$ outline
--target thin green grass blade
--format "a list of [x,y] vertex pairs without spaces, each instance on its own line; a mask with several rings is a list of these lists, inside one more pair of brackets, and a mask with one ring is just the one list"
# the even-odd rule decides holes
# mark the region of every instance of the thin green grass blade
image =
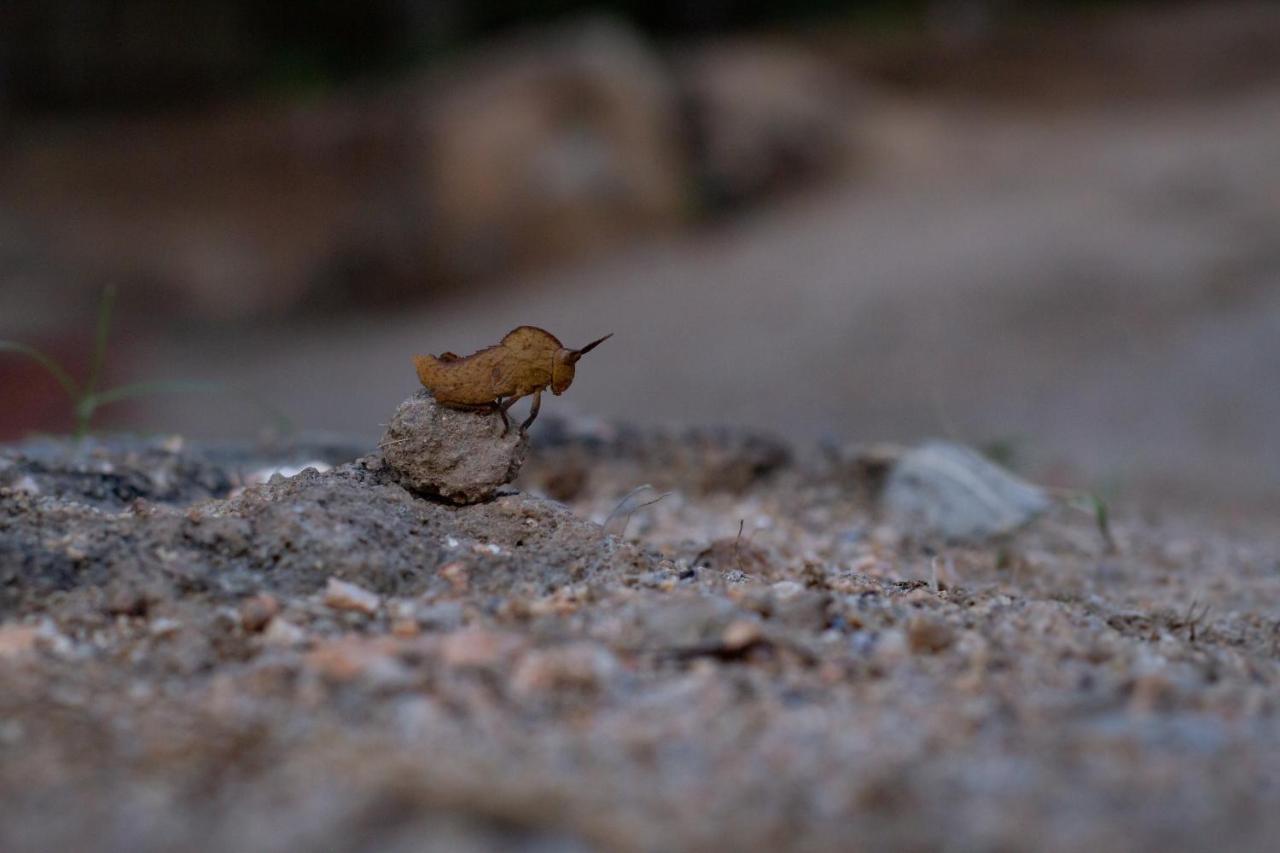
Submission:
[[1109,504],[1097,494],[1090,493],[1088,497],[1092,507],[1094,519],[1100,536],[1108,553],[1115,553],[1117,549],[1117,544],[1111,529]]
[[52,357],[33,347],[18,342],[6,340],[0,340],[0,352],[11,352],[28,357],[41,365],[58,383],[73,401],[79,398],[81,392],[79,386],[66,370]]
[[114,285],[109,285],[104,288],[99,307],[94,347],[89,374],[84,390],[87,395],[93,395],[98,387],[103,371],[117,290]]
[[93,401],[93,407],[97,408],[131,399],[156,395],[186,393],[216,393],[226,390],[222,383],[184,380],[172,380],[168,381],[152,381],[127,384],[86,396]]

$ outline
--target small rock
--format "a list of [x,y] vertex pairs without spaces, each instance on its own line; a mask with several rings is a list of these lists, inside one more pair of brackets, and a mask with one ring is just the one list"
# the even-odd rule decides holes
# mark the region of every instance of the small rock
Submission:
[[742,651],[763,641],[764,637],[762,626],[754,620],[738,619],[728,625],[722,635],[721,646],[726,651],[733,652]]
[[399,639],[386,637],[368,638],[349,635],[322,642],[305,656],[305,666],[327,681],[339,684],[358,680],[374,688],[393,688],[402,686],[412,680],[412,673],[397,656],[403,647]]
[[876,637],[872,649],[871,659],[875,665],[884,671],[889,671],[904,663],[909,657],[910,646],[905,633],[898,629],[889,629]]
[[392,621],[390,631],[393,636],[400,638],[410,638],[418,636],[422,633],[419,625],[416,620],[409,618],[400,618]]
[[37,628],[37,647],[62,659],[71,659],[76,653],[75,644],[69,637],[60,632],[56,625],[51,619],[44,618]]
[[441,658],[448,667],[467,668],[486,668],[493,667],[512,657],[523,644],[519,637],[511,634],[479,628],[456,631],[444,637],[441,646]]
[[725,573],[737,571],[750,575],[763,575],[769,571],[771,560],[767,552],[740,537],[735,536],[715,540],[706,548],[696,554],[693,560],[694,567]]
[[11,487],[14,491],[30,495],[36,495],[40,494],[41,490],[37,482],[30,475],[24,475]]
[[446,601],[419,607],[416,611],[416,620],[419,626],[427,630],[438,631],[455,631],[463,624],[465,612],[462,603],[455,601]]
[[152,636],[161,638],[173,636],[179,632],[182,628],[182,623],[177,620],[165,617],[152,621],[149,627],[149,631]]
[[0,627],[0,659],[15,659],[31,655],[35,650],[39,632],[37,627],[28,625],[5,625]]
[[1178,696],[1178,688],[1174,682],[1160,673],[1149,673],[1140,676],[1133,681],[1128,708],[1131,713],[1146,715],[1169,710],[1174,706]]
[[285,619],[277,617],[272,619],[263,634],[264,641],[269,645],[284,648],[294,647],[303,643],[307,638],[306,632],[299,626]]
[[464,594],[468,591],[470,584],[470,573],[465,563],[458,561],[453,561],[440,568],[438,574],[449,583],[454,593],[459,594]]
[[796,581],[786,580],[776,582],[770,586],[774,595],[780,600],[785,600],[793,597],[804,591],[805,587]]
[[[151,600],[148,592],[130,585],[122,585],[110,591],[106,605],[106,609],[109,614],[117,616],[140,617],[146,615],[151,604]],[[85,555],[71,546],[66,549],[67,556],[74,560],[84,559]]]
[[696,648],[719,643],[728,627],[742,613],[727,600],[719,598],[689,596],[665,601],[661,605],[646,608],[638,614],[641,623],[637,626],[645,644],[666,648]]
[[907,628],[907,643],[910,650],[917,654],[935,654],[948,648],[954,642],[954,633],[948,625],[938,620],[926,617],[918,617],[911,620]]
[[415,621],[418,607],[415,601],[407,599],[390,599],[386,605],[388,616],[392,622],[404,620]]
[[514,423],[504,436],[502,418],[497,413],[465,411],[439,406],[424,389],[401,404],[394,415],[380,444],[384,460],[396,480],[405,488],[419,494],[442,498],[458,504],[473,504],[492,497],[498,488],[514,480],[525,460],[527,440]]
[[280,611],[280,605],[277,599],[269,594],[263,593],[251,597],[242,603],[239,611],[241,623],[245,630],[252,632],[262,631]]
[[1050,500],[1041,489],[1018,478],[966,447],[944,442],[933,442],[907,452],[890,472],[881,500],[886,514],[895,525],[927,535],[940,536],[949,540],[979,540],[1009,533],[1026,524],[1048,508]]
[[541,489],[552,499],[565,503],[571,502],[584,492],[589,480],[589,470],[587,466],[575,460],[569,460],[564,464],[556,466],[546,471],[541,478]]
[[839,170],[851,159],[853,144],[846,129],[858,111],[849,96],[851,82],[817,56],[798,49],[759,43],[718,41],[699,49],[677,64],[694,143],[694,166],[715,204],[732,205],[802,186]]
[[338,610],[352,611],[362,613],[366,615],[372,615],[376,613],[380,604],[380,599],[377,594],[356,585],[330,577],[327,582],[324,594],[324,602],[328,607]]
[[829,596],[822,592],[802,587],[786,596],[777,592],[776,585],[772,598],[772,610],[771,619],[787,627],[806,630],[819,630],[827,624],[827,611]]
[[524,656],[512,677],[512,687],[519,694],[529,695],[554,691],[573,690],[588,692],[599,689],[618,669],[618,662],[612,653],[603,647],[592,643],[574,643],[558,648],[534,651]]

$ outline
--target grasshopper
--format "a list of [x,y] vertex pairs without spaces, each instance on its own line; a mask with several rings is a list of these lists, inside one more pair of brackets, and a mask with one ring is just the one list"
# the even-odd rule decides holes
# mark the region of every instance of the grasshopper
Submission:
[[573,382],[577,360],[613,335],[607,335],[576,350],[567,348],[551,333],[533,326],[520,326],[503,337],[500,343],[463,358],[449,351],[438,355],[421,355],[413,357],[417,373],[422,384],[441,405],[464,410],[494,410],[501,415],[504,423],[503,436],[509,431],[508,409],[522,397],[534,395],[529,415],[519,428],[523,434],[539,413],[541,393],[549,387],[554,395],[561,395]]

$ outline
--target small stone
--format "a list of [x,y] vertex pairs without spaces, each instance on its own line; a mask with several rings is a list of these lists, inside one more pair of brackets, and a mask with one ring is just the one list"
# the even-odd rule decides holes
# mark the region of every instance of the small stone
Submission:
[[376,594],[359,586],[331,577],[327,581],[324,596],[324,603],[332,609],[357,612],[367,615],[372,615],[376,613],[380,604],[380,597]]
[[442,498],[458,504],[472,504],[491,498],[498,488],[514,480],[525,460],[528,442],[514,422],[504,436],[502,416],[495,412],[458,410],[438,405],[424,389],[401,404],[392,418],[380,445],[384,460],[392,475],[405,489],[423,495]]
[[907,631],[907,643],[910,650],[916,654],[935,654],[948,648],[954,642],[954,633],[948,625],[938,620],[926,617],[917,617],[908,624]]
[[764,640],[764,635],[761,625],[754,620],[739,619],[730,623],[723,632],[721,640],[721,645],[724,650],[731,652],[742,651]]
[[421,635],[421,629],[418,623],[414,619],[408,618],[401,618],[393,621],[390,627],[390,631],[393,636],[401,638],[409,638]]
[[29,475],[25,475],[10,487],[17,492],[32,495],[36,495],[40,494],[40,488],[37,482]]
[[[109,614],[118,616],[139,617],[146,615],[151,603],[147,593],[143,590],[130,586],[120,586],[111,592],[107,602],[106,609]],[[71,554],[72,549],[68,547],[68,555],[75,559]]]
[[725,630],[742,613],[725,599],[704,597],[682,597],[645,610],[640,615],[642,632],[654,644],[669,648],[692,648],[720,642]]
[[455,631],[463,624],[465,612],[461,602],[453,601],[445,601],[419,607],[416,611],[415,618],[419,626],[427,630],[438,631]]
[[289,648],[302,644],[307,638],[306,632],[299,626],[285,619],[277,617],[272,619],[263,634],[264,641],[269,645],[284,648]]
[[182,627],[182,623],[177,620],[165,617],[161,617],[152,621],[149,627],[149,631],[152,636],[162,638],[172,636],[178,633]]
[[1041,489],[1020,479],[966,447],[945,442],[933,442],[907,452],[891,470],[881,498],[886,514],[896,527],[926,535],[961,541],[980,540],[1010,533],[1029,522],[1048,508],[1050,500]]
[[512,676],[512,686],[516,693],[527,695],[565,690],[588,692],[598,690],[618,669],[618,663],[612,652],[594,643],[574,643],[557,648],[535,651],[525,655]]
[[28,625],[2,625],[0,629],[0,660],[7,659],[17,659],[29,656],[35,652],[39,631],[37,627]]
[[803,592],[805,588],[802,584],[795,581],[784,580],[776,582],[771,585],[771,589],[773,593],[778,599],[783,600],[791,598]]
[[398,656],[403,647],[397,639],[384,637],[370,638],[347,635],[320,643],[306,655],[305,666],[328,682],[341,683],[359,680],[375,688],[392,688],[402,686],[411,679],[412,674]]
[[1160,673],[1148,673],[1138,677],[1133,681],[1128,707],[1131,713],[1146,715],[1169,710],[1173,707],[1178,696],[1178,689],[1174,682]]
[[818,631],[826,626],[829,597],[826,593],[802,587],[788,595],[779,595],[775,589],[772,604],[771,620],[787,627]]
[[454,593],[463,594],[468,591],[470,584],[470,571],[464,562],[456,561],[447,564],[440,569],[438,573],[449,583]]
[[60,658],[69,659],[75,655],[76,651],[74,642],[64,634],[60,632],[57,626],[51,619],[44,618],[37,628],[37,644],[39,648]]
[[388,616],[392,622],[405,620],[412,621],[416,620],[418,606],[416,602],[406,599],[391,599],[386,604],[387,612]]
[[889,671],[902,664],[908,659],[910,648],[906,635],[902,630],[892,629],[884,632],[877,637],[872,648],[872,661],[884,671]]
[[479,628],[457,631],[444,637],[441,646],[441,657],[446,666],[462,668],[487,668],[495,666],[512,657],[522,644],[521,640],[515,635]]
[[251,597],[242,603],[239,611],[241,624],[248,632],[261,632],[280,611],[280,605],[277,599],[269,594],[263,593]]

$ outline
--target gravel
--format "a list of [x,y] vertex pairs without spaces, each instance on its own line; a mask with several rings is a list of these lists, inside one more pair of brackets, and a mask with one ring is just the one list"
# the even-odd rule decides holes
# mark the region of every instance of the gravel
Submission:
[[[466,507],[406,491],[377,454],[204,497],[180,484],[174,498],[106,507],[91,497],[113,478],[150,479],[149,453],[101,451],[112,472],[50,480],[20,451],[8,451],[7,483],[39,479],[42,492],[0,486],[0,850],[386,850],[943,849],[1140,850],[1267,849],[1279,828],[1273,778],[1280,755],[1280,649],[1275,628],[1280,599],[1276,542],[1224,535],[1195,521],[1115,507],[1112,553],[1089,516],[1060,506],[997,542],[923,546],[918,531],[887,520],[864,482],[805,447],[761,455],[772,439],[652,432],[622,441],[575,427],[532,452],[514,492]],[[662,484],[669,496],[635,511],[623,540],[600,525],[640,483]],[[584,469],[567,504],[542,496],[571,463]],[[209,457],[190,445],[173,450],[178,468]],[[945,583],[930,580],[936,562],[947,566]],[[337,598],[377,607],[334,608]],[[709,464],[735,478],[706,478]]]

